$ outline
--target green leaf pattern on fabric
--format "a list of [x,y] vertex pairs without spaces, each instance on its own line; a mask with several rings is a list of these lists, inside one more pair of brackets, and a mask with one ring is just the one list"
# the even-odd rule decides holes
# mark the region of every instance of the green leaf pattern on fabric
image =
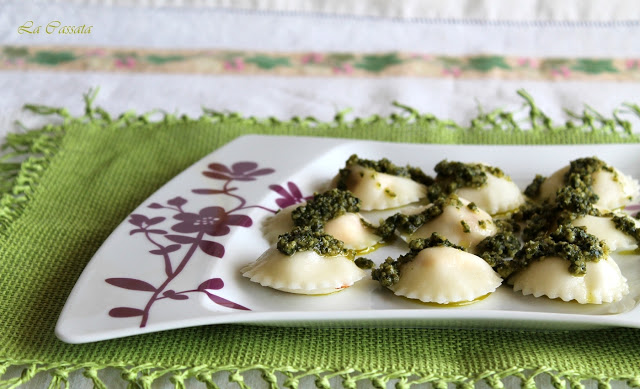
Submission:
[[391,66],[399,64],[403,62],[398,57],[396,53],[389,53],[391,54],[379,55],[366,55],[358,62],[355,65],[356,68],[364,69],[371,72],[378,73],[382,71]]
[[160,65],[171,62],[177,62],[184,61],[186,57],[179,55],[169,55],[165,56],[157,55],[150,55],[145,58],[148,62],[153,64]]
[[2,51],[4,55],[11,58],[20,57],[24,57],[28,56],[29,52],[28,48],[22,47],[18,47],[6,46],[8,47],[4,47]]
[[76,57],[72,52],[66,51],[55,52],[53,51],[37,51],[34,56],[29,58],[29,61],[44,65],[57,65],[68,62],[75,61]]
[[506,65],[504,58],[499,56],[479,56],[477,57],[471,57],[468,62],[469,68],[483,72],[487,72],[495,68],[508,69],[512,68],[507,64]]
[[613,65],[611,60],[607,59],[600,60],[584,59],[579,59],[576,64],[572,66],[572,70],[581,71],[585,73],[591,74],[610,73],[614,73],[619,72]]
[[259,68],[269,70],[277,67],[284,66],[290,66],[290,62],[289,58],[283,57],[273,57],[262,55],[258,55],[245,59],[245,62],[256,64]]
[[417,77],[483,78],[490,71],[495,78],[542,80],[564,80],[577,79],[633,81],[640,81],[640,58],[538,58],[518,56],[501,56],[488,54],[468,56],[440,55],[428,53],[402,52],[378,53],[321,52],[284,53],[270,52],[252,52],[237,50],[179,50],[174,51],[147,49],[97,48],[39,47],[7,45],[0,47],[0,69],[16,70],[34,68],[86,71],[150,72],[154,71],[207,74],[274,74],[292,76],[333,76],[399,75]]

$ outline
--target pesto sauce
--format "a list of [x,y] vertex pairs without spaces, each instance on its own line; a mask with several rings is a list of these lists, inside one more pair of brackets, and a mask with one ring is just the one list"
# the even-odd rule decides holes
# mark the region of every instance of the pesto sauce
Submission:
[[295,227],[293,230],[287,233],[280,235],[276,246],[279,251],[284,254],[290,256],[298,252],[309,251],[313,251],[322,256],[329,257],[341,255],[353,258],[355,255],[355,251],[345,248],[343,242],[326,233],[319,231],[315,231],[308,227]]
[[519,251],[522,245],[517,236],[510,231],[501,231],[492,236],[485,238],[477,245],[475,250],[477,255],[484,259],[502,278],[506,278],[514,271],[511,258]]
[[500,178],[508,178],[501,169],[477,163],[465,163],[454,161],[443,160],[438,163],[434,169],[437,173],[434,184],[428,187],[428,197],[430,201],[435,201],[439,198],[446,196],[454,192],[458,189],[468,187],[475,188],[480,187],[486,184],[488,173]]
[[[539,204],[529,203],[524,204],[516,211],[512,214],[511,219],[514,225],[519,227],[522,223],[522,237],[523,241],[534,240],[545,236],[549,234],[560,226],[569,224],[575,219],[580,216],[588,215],[597,216],[601,215],[600,211],[596,208],[592,206],[579,207],[580,201],[576,203],[570,201],[566,202],[557,202],[552,204],[546,203]],[[580,198],[574,195],[573,200]]]
[[401,274],[400,269],[403,265],[412,261],[418,254],[422,250],[433,247],[450,247],[465,251],[463,247],[456,245],[437,233],[433,233],[428,239],[417,239],[410,242],[409,247],[410,251],[396,259],[389,257],[377,268],[372,270],[372,279],[379,281],[382,286],[389,287],[398,282]]
[[591,175],[597,171],[604,170],[614,174],[614,180],[617,180],[617,174],[615,174],[615,170],[604,162],[596,157],[589,157],[585,158],[581,158],[571,161],[568,172],[565,175],[565,183],[573,174],[581,177],[591,185]]
[[609,249],[604,242],[592,235],[587,233],[585,229],[581,227],[574,227],[562,225],[548,236],[542,237],[535,240],[527,241],[519,251],[514,255],[513,264],[514,270],[523,268],[533,261],[543,259],[544,257],[555,256],[568,260],[570,263],[568,270],[573,276],[583,276],[586,272],[586,264],[591,261],[595,262],[607,256]]
[[423,225],[439,216],[443,213],[445,207],[452,206],[459,208],[464,205],[455,194],[450,196],[438,199],[422,212],[414,215],[408,215],[397,213],[384,220],[376,229],[375,233],[380,236],[386,239],[392,237],[396,229],[408,234],[412,234]]
[[356,267],[357,266],[361,269],[365,270],[368,269],[372,269],[375,267],[375,263],[371,260],[364,257],[360,257],[355,260]]
[[[500,232],[519,233],[522,229],[519,223],[513,219],[513,212],[508,218],[504,219],[493,219],[493,222]],[[480,220],[478,224],[485,223],[488,221]]]
[[527,186],[524,192],[525,195],[532,199],[537,197],[540,195],[541,187],[542,183],[547,179],[544,176],[537,174],[532,183]]
[[563,208],[582,215],[589,214],[592,210],[595,203],[599,200],[599,196],[593,191],[593,173],[603,170],[614,173],[614,180],[619,180],[614,169],[601,160],[595,157],[590,157],[586,158],[582,158],[571,161],[568,171],[564,176],[564,181],[565,185],[556,192],[556,203],[560,203]]
[[322,230],[327,221],[331,220],[347,213],[354,213],[360,211],[360,200],[347,191],[337,189],[333,189],[320,194],[315,194],[313,199],[293,211],[291,216],[295,226],[306,226],[317,231]]
[[593,190],[590,183],[586,184],[592,180],[583,180],[583,177],[573,175],[569,177],[569,181],[566,186],[559,188],[556,194],[556,202],[561,208],[581,215],[585,215],[591,212],[594,208],[594,204],[598,201],[599,197]]
[[[570,223],[577,218],[585,215],[604,216],[594,205],[600,197],[592,190],[593,181],[592,174],[600,170],[615,171],[599,159],[591,157],[573,160],[563,179],[565,185],[557,190],[555,201],[538,204],[527,203],[512,214],[511,221],[522,225],[522,240],[526,242],[509,263],[512,272],[524,268],[532,261],[551,256],[557,256],[570,262],[568,271],[575,276],[583,276],[586,271],[586,264],[590,261],[597,261],[607,255],[609,250],[605,243],[587,232],[584,228],[570,226]],[[526,189],[525,194],[530,197],[538,197],[540,193],[540,185],[545,181],[544,177],[538,175]],[[628,220],[620,219],[618,223],[622,229],[631,230]]]
[[634,238],[640,246],[640,231],[631,217],[625,215],[621,216],[615,215],[612,219],[616,229]]
[[346,181],[351,172],[350,167],[356,165],[371,169],[377,172],[411,179],[426,186],[433,184],[434,179],[426,174],[419,168],[408,165],[404,167],[396,165],[386,158],[381,159],[377,161],[359,158],[356,154],[352,154],[346,162],[344,168],[339,171],[338,175],[337,188],[343,190],[347,189]]

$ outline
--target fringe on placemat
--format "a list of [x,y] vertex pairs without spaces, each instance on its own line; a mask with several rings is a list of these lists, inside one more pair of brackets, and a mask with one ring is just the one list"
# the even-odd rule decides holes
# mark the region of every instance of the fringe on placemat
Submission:
[[350,110],[344,110],[337,113],[332,121],[320,121],[312,117],[295,117],[288,119],[246,117],[237,113],[226,113],[205,109],[199,118],[190,118],[185,115],[178,116],[156,110],[143,114],[128,111],[114,118],[102,108],[94,104],[99,88],[84,94],[85,115],[73,118],[66,108],[55,108],[33,104],[25,105],[25,109],[39,115],[55,115],[64,119],[62,124],[50,124],[38,129],[26,129],[19,124],[25,131],[8,134],[1,149],[4,153],[0,159],[0,236],[5,234],[12,221],[18,218],[34,192],[41,177],[60,146],[67,126],[72,123],[88,122],[118,127],[144,125],[150,123],[156,114],[160,114],[158,121],[166,122],[181,121],[203,121],[214,124],[240,122],[244,125],[277,126],[283,125],[304,128],[314,128],[313,134],[321,136],[323,129],[347,128],[359,128],[361,132],[366,130],[366,125],[384,123],[389,125],[410,124],[421,131],[437,134],[433,139],[437,143],[451,143],[455,140],[466,139],[473,143],[496,144],[540,144],[550,140],[562,143],[634,143],[639,141],[640,135],[632,131],[632,123],[620,115],[625,113],[640,117],[640,105],[625,103],[608,118],[587,105],[580,114],[566,110],[569,119],[561,124],[555,124],[548,115],[538,108],[533,98],[524,89],[516,92],[523,98],[528,115],[525,119],[516,119],[517,114],[522,113],[497,109],[485,113],[480,106],[477,116],[465,127],[451,120],[440,119],[431,114],[423,114],[411,107],[398,103],[392,103],[401,111],[385,117],[378,115],[362,118],[347,119]]
[[[75,364],[46,364],[34,362],[5,361],[0,367],[0,377],[11,366],[23,366],[22,374],[18,377],[0,380],[0,389],[14,388],[27,383],[35,377],[41,375],[50,375],[44,380],[49,389],[68,387],[71,373],[80,372],[97,389],[108,389],[106,381],[113,384],[113,378],[119,375],[125,385],[129,388],[149,389],[160,384],[171,384],[178,389],[184,389],[197,382],[203,383],[209,389],[216,389],[226,381],[243,389],[252,388],[245,380],[257,381],[260,387],[297,389],[301,387],[324,389],[339,387],[347,389],[356,389],[360,387],[407,389],[414,387],[425,387],[435,389],[473,389],[479,386],[484,386],[494,389],[502,389],[507,385],[524,389],[534,389],[540,387],[552,387],[558,389],[582,389],[587,382],[597,384],[598,389],[612,389],[612,383],[634,388],[640,387],[640,377],[608,377],[596,375],[582,375],[574,371],[557,371],[549,367],[515,367],[503,370],[488,370],[472,376],[440,376],[433,374],[402,371],[385,371],[379,370],[363,372],[352,369],[333,371],[319,368],[302,370],[287,366],[277,367],[269,367],[258,365],[240,368],[232,366],[222,366],[214,368],[206,366],[185,366],[157,367],[149,365],[133,366],[102,365],[93,363]],[[258,375],[263,382],[257,380]],[[79,383],[81,378],[75,378]]]

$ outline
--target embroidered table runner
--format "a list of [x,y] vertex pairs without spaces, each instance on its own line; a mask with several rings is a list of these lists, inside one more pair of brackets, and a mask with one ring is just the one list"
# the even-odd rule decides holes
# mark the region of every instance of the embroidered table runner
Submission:
[[[124,382],[145,387],[166,376],[180,388],[190,378],[214,387],[213,375],[228,371],[230,381],[243,385],[244,372],[259,370],[267,386],[296,388],[302,380],[310,380],[323,389],[338,379],[346,388],[355,388],[360,380],[381,388],[391,381],[401,388],[428,382],[442,389],[449,382],[466,389],[481,381],[496,389],[502,387],[502,378],[517,379],[523,387],[533,387],[541,375],[555,386],[580,387],[580,380],[593,379],[606,388],[611,380],[622,380],[633,386],[640,386],[640,330],[621,328],[585,331],[560,331],[550,332],[437,328],[291,328],[232,325],[203,326],[80,345],[65,344],[54,337],[54,325],[66,299],[87,262],[115,227],[136,207],[163,184],[202,157],[239,136],[249,134],[321,136],[421,143],[496,144],[617,143],[638,141],[625,117],[618,113],[606,117],[588,110],[570,122],[555,125],[521,90],[529,114],[525,124],[514,120],[513,112],[495,111],[478,115],[469,128],[400,106],[392,117],[349,120],[340,113],[333,122],[319,123],[311,119],[285,121],[265,120],[208,112],[195,119],[167,115],[153,122],[148,115],[127,114],[113,120],[108,113],[92,104],[93,95],[87,96],[86,116],[73,119],[66,110],[35,106],[28,107],[39,114],[56,114],[64,119],[63,123],[7,137],[9,157],[2,165],[3,182],[0,217],[0,374],[16,365],[27,366],[22,375],[0,382],[0,387],[10,387],[28,381],[38,374],[51,374],[51,387],[57,387],[75,372],[81,372],[98,387],[104,387],[99,372],[107,367],[121,369]],[[640,112],[638,106],[628,105],[626,111]]]

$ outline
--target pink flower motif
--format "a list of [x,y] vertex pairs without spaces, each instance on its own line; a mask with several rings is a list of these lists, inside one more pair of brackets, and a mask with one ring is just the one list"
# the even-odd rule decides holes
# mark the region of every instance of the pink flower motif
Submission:
[[450,75],[456,78],[460,76],[462,74],[462,70],[458,67],[450,67],[452,68],[447,68],[443,69],[442,73],[445,75]]
[[626,61],[626,68],[628,69],[632,69],[639,68],[640,66],[640,60],[638,60],[630,59]]
[[223,66],[225,70],[234,71],[241,71],[245,69],[246,65],[244,61],[241,57],[237,57],[229,61],[225,61],[223,65]]
[[106,51],[103,49],[98,48],[98,49],[91,50],[86,53],[89,56],[96,57],[94,56],[101,57],[102,57],[106,55]]
[[625,207],[625,210],[631,211],[635,211],[640,210],[640,204],[633,204]]
[[276,204],[281,208],[285,208],[292,205],[296,204],[301,203],[314,197],[312,196],[304,197],[296,184],[292,182],[287,183],[288,190],[283,187],[279,185],[270,185],[268,188],[277,193],[282,197],[276,199]]
[[119,58],[115,60],[115,65],[117,68],[130,69],[134,68],[137,64],[136,60],[132,57],[127,57],[123,58]]
[[343,64],[336,66],[334,66],[332,70],[334,74],[349,74],[353,73],[354,69],[352,65],[348,63],[343,63]]
[[526,58],[522,57],[524,58],[518,58],[517,60],[517,64],[522,67],[537,68],[540,66],[540,61],[536,59],[530,58]]
[[571,72],[568,67],[564,66],[561,67],[552,69],[551,72],[552,76],[557,77],[567,78],[571,76]]
[[301,63],[306,64],[310,63],[315,64],[320,63],[324,60],[324,56],[322,54],[318,53],[310,53],[301,57]]
[[348,63],[346,63],[342,65],[343,70],[346,74],[350,74],[353,73],[354,69],[352,65]]
[[254,162],[238,162],[233,164],[230,168],[223,164],[219,163],[212,163],[207,166],[209,170],[202,172],[203,175],[210,178],[223,180],[252,181],[256,180],[256,176],[268,175],[274,172],[276,170],[269,168],[258,168],[258,164]]
[[200,232],[205,233],[211,236],[223,236],[229,234],[231,230],[229,226],[235,226],[250,227],[252,224],[252,219],[244,215],[232,215],[227,213],[223,208],[216,206],[201,209],[198,214],[192,213],[179,213],[173,217],[181,222],[171,227],[172,230],[181,233],[193,233]]
[[12,66],[21,67],[25,64],[25,62],[24,58],[12,58],[14,59],[9,59],[5,61],[5,64],[8,65]]

